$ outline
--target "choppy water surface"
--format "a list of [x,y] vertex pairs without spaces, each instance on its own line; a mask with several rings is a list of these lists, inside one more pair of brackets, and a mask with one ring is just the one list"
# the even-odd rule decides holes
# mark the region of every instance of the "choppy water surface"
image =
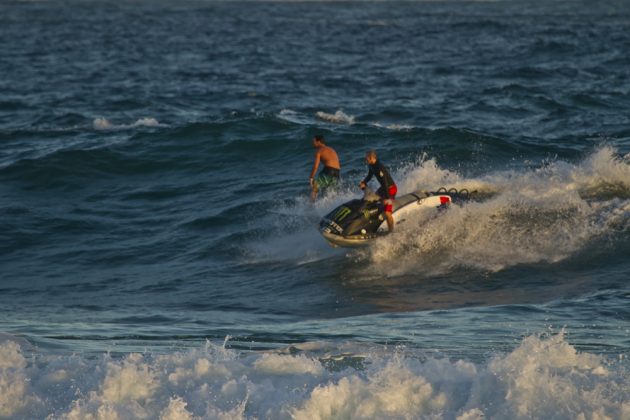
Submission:
[[[0,370],[0,418],[461,418],[629,418],[630,270],[630,5],[627,1],[585,2],[397,2],[341,3],[113,1],[101,2],[4,2],[0,4]],[[485,199],[455,207],[435,218],[419,218],[369,247],[357,250],[331,249],[315,230],[320,217],[341,203],[359,196],[357,185],[366,172],[362,156],[373,148],[392,171],[400,192],[441,187],[475,190]],[[342,187],[310,203],[307,178],[312,164],[311,137],[322,132],[342,160]]]

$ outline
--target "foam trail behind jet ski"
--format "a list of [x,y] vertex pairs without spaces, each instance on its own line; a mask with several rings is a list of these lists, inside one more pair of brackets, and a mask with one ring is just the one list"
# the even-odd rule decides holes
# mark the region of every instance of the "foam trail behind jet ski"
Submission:
[[[445,175],[464,185],[475,184],[501,192],[493,198],[481,203],[470,203],[461,208],[454,207],[433,222],[406,226],[390,236],[379,240],[362,255],[370,262],[370,271],[388,275],[400,275],[413,272],[429,275],[452,270],[458,267],[470,267],[482,270],[495,271],[520,264],[555,263],[577,255],[600,241],[605,241],[614,230],[629,230],[630,221],[623,209],[630,205],[630,165],[615,157],[615,150],[607,147],[599,150],[577,164],[558,161],[534,170],[496,172],[479,179],[463,179],[457,176]],[[431,174],[424,161],[423,166],[410,170],[410,174]],[[413,179],[406,182],[413,185]]]

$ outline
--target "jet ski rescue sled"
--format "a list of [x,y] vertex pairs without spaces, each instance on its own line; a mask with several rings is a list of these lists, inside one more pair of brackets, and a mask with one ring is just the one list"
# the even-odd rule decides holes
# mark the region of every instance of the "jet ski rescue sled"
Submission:
[[[375,239],[388,233],[382,202],[378,196],[366,188],[364,198],[349,201],[339,206],[323,217],[319,224],[319,231],[332,246],[351,247],[363,246],[367,245]],[[405,218],[422,211],[429,211],[434,208],[436,212],[444,210],[452,203],[457,203],[469,200],[471,195],[465,188],[461,190],[441,188],[433,193],[421,190],[403,195],[395,199],[393,205],[393,214],[396,225],[404,222]]]

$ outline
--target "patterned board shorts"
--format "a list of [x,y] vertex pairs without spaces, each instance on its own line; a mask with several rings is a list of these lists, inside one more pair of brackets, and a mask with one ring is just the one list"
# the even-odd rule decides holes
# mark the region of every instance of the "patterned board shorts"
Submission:
[[339,177],[340,173],[339,169],[334,168],[330,167],[324,167],[324,169],[322,170],[314,181],[317,187],[320,188],[333,187],[337,185],[339,181]]
[[322,174],[317,175],[319,176],[315,179],[315,183],[319,189],[323,188],[336,186],[338,184],[339,178],[337,177],[327,175],[322,173]]

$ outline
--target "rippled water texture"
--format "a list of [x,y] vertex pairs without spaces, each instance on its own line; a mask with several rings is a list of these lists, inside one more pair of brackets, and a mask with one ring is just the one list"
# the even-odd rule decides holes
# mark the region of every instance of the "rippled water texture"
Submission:
[[[183,418],[628,418],[630,199],[630,7],[629,1],[357,2],[56,1],[0,3],[0,418]],[[374,148],[395,178],[400,193],[444,187],[473,190],[480,199],[438,214],[421,215],[363,250],[331,249],[316,230],[319,219],[334,207],[360,195],[357,185],[365,174],[364,153]],[[310,203],[308,179],[313,157],[311,137],[323,133],[342,161],[342,185]]]

